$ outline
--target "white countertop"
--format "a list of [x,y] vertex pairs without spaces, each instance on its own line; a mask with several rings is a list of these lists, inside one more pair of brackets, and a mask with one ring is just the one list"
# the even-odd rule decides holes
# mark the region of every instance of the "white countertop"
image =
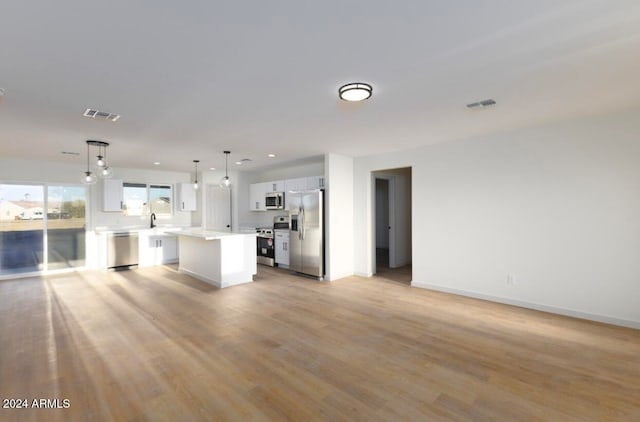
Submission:
[[187,228],[177,231],[169,233],[178,236],[186,236],[199,238],[205,240],[213,240],[241,236],[256,236],[256,232],[222,232],[209,230],[205,230],[200,227],[195,227],[193,228]]
[[157,235],[174,233],[181,230],[186,229],[191,229],[188,227],[165,227],[157,226],[153,228],[148,227],[132,226],[127,226],[118,228],[110,227],[98,227],[94,229],[97,234],[129,233],[143,233],[151,235]]

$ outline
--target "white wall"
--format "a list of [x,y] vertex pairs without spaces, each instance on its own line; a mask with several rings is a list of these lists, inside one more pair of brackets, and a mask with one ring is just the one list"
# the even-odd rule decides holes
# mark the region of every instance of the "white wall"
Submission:
[[325,271],[327,280],[334,280],[355,274],[354,273],[353,259],[354,255],[354,240],[353,236],[354,218],[353,162],[353,158],[335,154],[326,154],[325,159],[325,208],[326,212],[325,219],[325,254],[326,266]]
[[0,158],[0,182],[27,183],[40,183],[81,184],[83,173],[86,169],[85,164],[71,164],[31,160],[25,160],[5,158]]
[[[371,171],[388,168],[411,166],[413,171],[413,285],[449,291],[640,328],[640,258],[640,109],[606,116],[588,117],[500,134],[424,147],[415,150],[355,159],[355,243],[371,245]],[[370,274],[371,248],[356,248],[355,253],[356,273]]]

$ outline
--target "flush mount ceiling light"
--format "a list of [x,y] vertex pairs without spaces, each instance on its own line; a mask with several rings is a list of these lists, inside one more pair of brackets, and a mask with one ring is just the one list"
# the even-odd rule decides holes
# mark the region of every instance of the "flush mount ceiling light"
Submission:
[[193,161],[195,165],[195,174],[194,179],[195,177],[194,184],[194,189],[196,189],[197,190],[199,186],[198,187],[197,173],[198,169],[197,168],[199,161],[200,160],[193,160]]
[[365,100],[371,97],[372,93],[372,86],[366,83],[358,82],[356,83],[351,83],[343,85],[339,89],[339,96],[341,100],[352,102],[356,102]]
[[270,158],[275,158],[276,156],[275,154],[271,153],[267,155],[269,159]]
[[230,177],[229,179],[228,172],[228,157],[230,153],[230,151],[223,151],[225,155],[225,176],[221,179],[220,184],[221,187],[226,188],[230,188],[231,184]]

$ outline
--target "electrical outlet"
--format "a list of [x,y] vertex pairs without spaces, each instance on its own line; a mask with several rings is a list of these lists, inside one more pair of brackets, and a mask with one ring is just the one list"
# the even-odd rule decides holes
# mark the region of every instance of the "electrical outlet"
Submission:
[[507,285],[513,286],[516,284],[515,280],[515,276],[512,274],[507,274],[507,276],[506,281]]

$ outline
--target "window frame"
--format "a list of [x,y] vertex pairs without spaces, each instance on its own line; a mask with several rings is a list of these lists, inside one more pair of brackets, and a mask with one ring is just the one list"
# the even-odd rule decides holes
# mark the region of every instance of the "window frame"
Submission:
[[[167,183],[151,183],[129,182],[123,181],[123,207],[122,211],[123,215],[135,217],[145,216],[149,216],[154,212],[157,216],[172,217],[175,211],[174,206],[175,201],[174,188],[173,184]],[[151,200],[151,188],[164,188],[169,189],[168,196],[163,196],[169,199],[168,212],[159,212],[152,209]],[[127,207],[126,188],[144,188],[144,195],[142,207],[133,209],[134,210],[140,209],[140,212],[129,213]]]

